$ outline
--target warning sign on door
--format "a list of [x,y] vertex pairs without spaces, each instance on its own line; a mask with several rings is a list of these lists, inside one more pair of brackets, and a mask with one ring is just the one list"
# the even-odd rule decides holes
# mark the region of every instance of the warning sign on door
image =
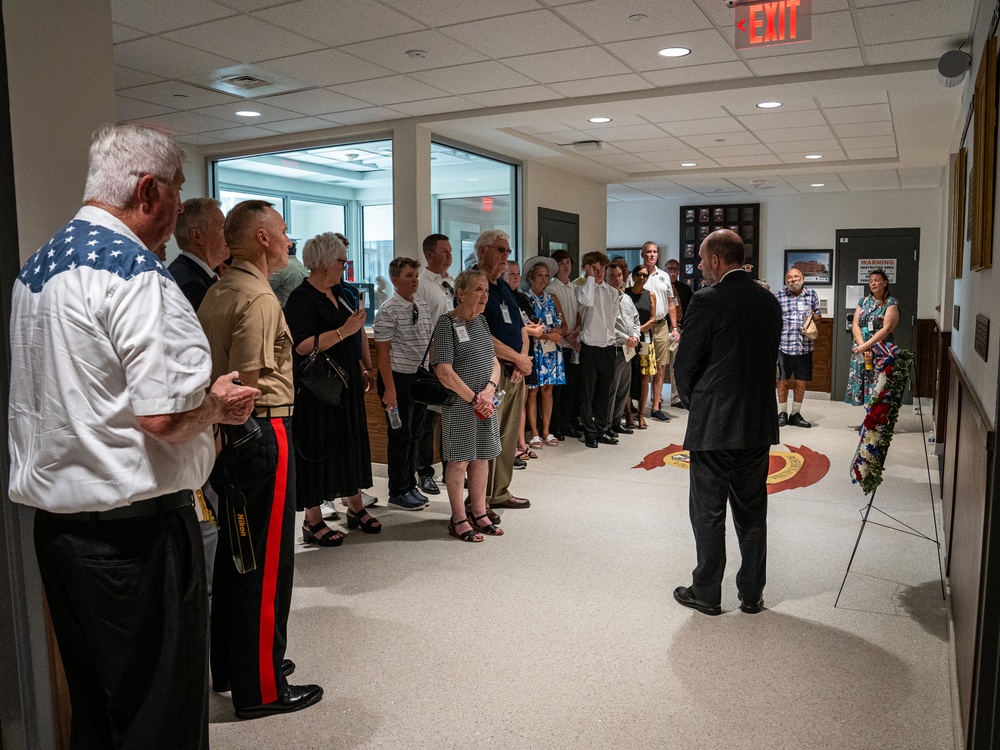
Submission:
[[896,274],[897,262],[896,258],[882,258],[864,259],[858,259],[858,284],[866,284],[872,271],[879,269],[885,272],[890,283],[895,283],[896,279]]

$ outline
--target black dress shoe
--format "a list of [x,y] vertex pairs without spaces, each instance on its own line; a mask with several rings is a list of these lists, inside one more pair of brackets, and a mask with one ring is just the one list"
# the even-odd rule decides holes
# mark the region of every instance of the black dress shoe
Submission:
[[513,469],[524,469],[527,467],[527,463],[523,459],[515,457],[513,464]]
[[[231,682],[228,680],[213,680],[212,688],[214,692],[222,693],[231,691]],[[283,659],[281,666],[281,671],[284,677],[288,677],[294,673],[296,669],[295,663],[289,659]]]
[[614,435],[609,433],[604,434],[600,435],[595,439],[599,443],[610,445],[616,445],[620,442],[618,440]]
[[581,431],[575,428],[570,428],[564,432],[566,437],[574,438],[578,438],[582,435]]
[[722,615],[721,605],[710,605],[695,598],[691,593],[689,587],[676,587],[672,595],[676,601],[683,606],[693,609],[710,616]]
[[419,489],[430,495],[436,495],[440,494],[440,489],[433,476],[420,476],[418,483]]
[[621,425],[619,425],[616,429],[618,434],[627,434],[629,435],[634,434],[634,429]]
[[323,696],[323,688],[317,685],[306,685],[298,686],[288,685],[282,695],[274,702],[246,708],[235,707],[236,718],[245,719],[253,719],[275,714],[288,713],[304,709],[319,702]]
[[619,434],[620,427],[615,425],[611,425],[608,429],[606,434],[609,434],[615,436]]
[[778,426],[781,427],[788,425],[788,416],[786,412],[783,411],[778,413]]
[[566,433],[560,432],[554,432],[553,434],[555,438],[561,442],[565,441],[566,437]]
[[755,603],[746,603],[741,600],[740,609],[743,612],[749,614],[756,614],[760,612],[764,609],[764,602],[762,597]]
[[597,448],[598,444],[599,438],[595,437],[585,437],[585,443],[586,447],[591,448]]
[[812,425],[802,417],[800,413],[795,413],[788,417],[787,423],[788,425],[802,428],[811,428]]

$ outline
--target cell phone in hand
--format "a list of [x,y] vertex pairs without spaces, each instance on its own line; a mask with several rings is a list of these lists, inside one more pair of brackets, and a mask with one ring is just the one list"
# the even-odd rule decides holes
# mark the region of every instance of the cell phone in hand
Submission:
[[361,288],[358,292],[358,309],[361,310],[365,308],[365,290]]

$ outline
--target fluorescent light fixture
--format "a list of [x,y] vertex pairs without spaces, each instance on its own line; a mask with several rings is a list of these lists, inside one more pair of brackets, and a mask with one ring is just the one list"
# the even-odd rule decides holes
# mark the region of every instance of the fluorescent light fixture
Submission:
[[804,156],[804,158],[809,160],[813,160],[822,159],[824,155],[820,154],[809,154]]
[[697,163],[691,162],[683,162],[685,163],[680,163],[680,165],[678,166],[685,167],[693,167],[697,166]]
[[761,102],[756,105],[757,108],[767,109],[780,107],[784,104],[782,102],[774,101],[764,101],[766,102]]
[[612,122],[612,118],[608,117],[594,117],[587,120],[591,123],[605,123]]
[[686,56],[690,54],[691,50],[685,47],[672,47],[668,48],[665,48],[658,51],[658,55],[670,58],[674,58]]
[[261,116],[261,113],[253,110],[243,110],[235,112],[236,116],[252,118]]
[[824,187],[825,185],[825,183],[812,183],[810,186],[815,188],[820,187]]

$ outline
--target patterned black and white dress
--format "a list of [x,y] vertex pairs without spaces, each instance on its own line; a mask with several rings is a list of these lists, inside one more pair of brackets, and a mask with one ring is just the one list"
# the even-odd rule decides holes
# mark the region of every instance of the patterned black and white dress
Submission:
[[[440,316],[434,330],[432,364],[445,363],[450,364],[463,382],[477,394],[484,389],[490,380],[495,353],[491,335],[484,316],[480,315],[467,323],[456,321],[448,314]],[[496,415],[483,419],[477,417],[471,405],[459,397],[454,403],[442,409],[442,434],[444,458],[448,461],[492,460],[500,453],[499,425]],[[463,327],[469,339],[459,333]]]

